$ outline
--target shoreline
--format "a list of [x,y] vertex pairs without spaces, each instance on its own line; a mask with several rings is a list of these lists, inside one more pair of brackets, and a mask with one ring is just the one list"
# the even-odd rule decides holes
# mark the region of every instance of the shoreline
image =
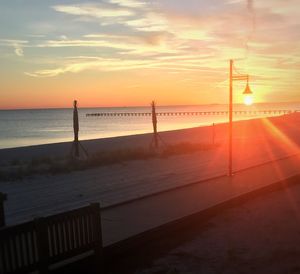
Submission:
[[[221,143],[227,142],[228,137],[226,133],[228,129],[228,123],[217,123],[214,127],[211,125],[206,125],[195,127],[164,131],[158,132],[163,142],[168,145],[172,145],[182,143],[193,143],[211,144],[212,142]],[[0,149],[0,165],[6,165],[11,162],[16,160],[25,162],[40,158],[64,158],[69,157],[73,141],[67,141],[54,143],[33,145],[28,146]],[[99,138],[84,140],[80,140],[81,145],[91,154],[102,152],[115,151],[123,149],[142,148],[149,148],[154,133],[141,133],[130,135]],[[244,126],[243,125],[259,123],[264,119],[277,120],[285,119],[287,117],[297,116],[297,113],[278,116],[240,120],[234,121],[234,127]]]
[[[70,152],[73,141],[67,141],[65,142],[60,142],[45,144],[41,144],[18,147],[10,148],[4,148],[0,149],[0,164],[4,164],[17,159],[21,161],[27,161],[32,159],[46,156],[52,158],[68,156]],[[92,152],[107,151],[132,148],[142,147],[144,148],[149,147],[152,139],[153,133],[139,133],[137,134],[120,136],[99,138],[83,140],[80,140],[80,142],[88,152]],[[212,125],[207,125],[195,127],[164,131],[158,133],[164,141],[170,144],[174,144],[188,141],[192,143],[196,142],[195,138],[191,138],[190,133],[203,133],[206,137],[212,129]],[[219,124],[215,124],[215,128],[226,125],[227,123]]]

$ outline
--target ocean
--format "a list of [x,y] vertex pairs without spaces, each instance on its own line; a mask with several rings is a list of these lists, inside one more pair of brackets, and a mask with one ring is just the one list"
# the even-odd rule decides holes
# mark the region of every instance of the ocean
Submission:
[[[69,141],[73,141],[73,110],[71,109],[41,109],[19,110],[0,110],[0,149],[52,143]],[[87,113],[127,112],[132,113],[146,112],[151,113],[151,106],[147,107],[129,107],[79,108],[79,119],[80,127],[79,136],[81,140],[119,136],[147,133],[152,132],[152,123],[151,116],[114,116],[86,117]],[[188,116],[158,116],[158,130],[163,131],[188,128],[226,122],[228,121],[228,115],[216,114],[214,115]],[[210,105],[184,106],[157,106],[157,112],[203,112],[224,111],[228,111],[228,106],[220,104],[212,104]],[[277,104],[255,104],[251,106],[235,105],[234,110],[294,110],[300,110],[300,104],[292,103],[279,103]],[[266,114],[254,115],[244,115],[238,114],[234,116],[234,120],[240,120],[266,116]]]

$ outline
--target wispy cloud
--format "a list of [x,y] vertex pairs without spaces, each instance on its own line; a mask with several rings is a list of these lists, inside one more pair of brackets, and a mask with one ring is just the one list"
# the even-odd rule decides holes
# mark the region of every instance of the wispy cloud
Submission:
[[176,59],[174,55],[172,55],[168,58],[163,54],[155,57],[145,58],[143,60],[130,58],[130,55],[125,58],[105,58],[93,56],[77,56],[66,58],[62,61],[59,60],[60,66],[52,69],[44,69],[31,72],[26,72],[25,74],[32,77],[53,77],[67,73],[77,73],[90,70],[102,71],[106,72],[135,70],[146,69],[154,70],[159,69],[163,69],[167,71],[206,71],[211,70],[204,66],[208,64],[207,61],[210,56],[199,55],[197,59],[196,57],[191,55],[183,56],[178,55]]
[[38,47],[45,48],[49,47],[50,48],[76,47],[81,48],[85,47],[92,48],[108,48],[117,50],[119,54],[123,54],[140,55],[146,56],[165,53],[165,54],[172,53],[177,53],[178,51],[177,49],[173,49],[166,44],[158,44],[154,45],[143,43],[129,43],[123,42],[115,43],[110,41],[102,40],[66,40],[68,41],[62,40],[54,40],[52,41],[47,41],[46,43],[38,45]]
[[117,4],[121,6],[132,8],[143,8],[147,6],[147,3],[143,2],[144,1],[130,0],[109,0],[108,2],[113,4]]
[[127,20],[124,24],[130,27],[139,31],[147,31],[151,32],[156,31],[164,31],[168,30],[169,24],[167,20],[162,14],[154,12],[149,12],[143,15],[143,17],[134,19],[132,20]]
[[24,56],[24,52],[23,47],[28,44],[28,42],[27,40],[23,40],[7,39],[0,39],[0,46],[11,47],[13,48],[16,55],[20,57]]
[[23,40],[11,39],[0,39],[0,46],[11,46],[17,44],[21,45],[25,45],[29,42],[27,40]]
[[115,8],[111,7],[111,8],[103,6],[104,5],[90,4],[80,4],[76,5],[58,5],[51,7],[56,11],[72,15],[85,16],[93,17],[98,18],[122,17],[134,16],[132,15],[136,14],[131,10],[123,8]]
[[51,69],[44,70],[40,70],[33,72],[26,72],[25,74],[32,77],[53,77],[61,74],[68,73],[76,73],[88,70],[106,71],[110,71],[129,70],[142,68],[149,67],[153,67],[153,62],[146,60],[126,60],[109,58],[105,59],[106,58],[92,57],[85,57],[79,57],[72,58],[75,60],[67,60],[65,65],[63,67]]
[[21,57],[24,56],[24,52],[23,48],[19,45],[15,45],[15,51],[16,55]]

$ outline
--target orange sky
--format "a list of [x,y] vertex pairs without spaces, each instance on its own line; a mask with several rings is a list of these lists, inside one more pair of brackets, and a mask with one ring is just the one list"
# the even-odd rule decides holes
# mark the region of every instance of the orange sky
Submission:
[[[184,1],[174,0],[152,1],[120,0],[86,1],[48,0],[42,1],[28,0],[26,7],[15,0],[0,2],[0,65],[1,95],[0,108],[20,108],[71,107],[73,99],[78,99],[80,106],[115,106],[148,105],[153,98],[161,105],[188,104],[227,103],[229,59],[235,59],[236,73],[249,73],[255,102],[300,101],[299,85],[300,67],[300,28],[299,23],[300,5],[298,0],[268,0],[264,1],[238,0],[190,0]],[[234,85],[235,102],[242,102],[241,94],[246,84],[241,82]]]

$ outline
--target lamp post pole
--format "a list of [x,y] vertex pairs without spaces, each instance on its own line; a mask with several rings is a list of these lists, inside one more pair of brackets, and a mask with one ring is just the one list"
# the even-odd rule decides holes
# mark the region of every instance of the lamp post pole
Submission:
[[230,73],[229,78],[230,76],[229,87],[229,152],[228,171],[228,176],[232,176],[233,175],[232,168],[232,128],[233,104],[233,60],[230,60]]
[[245,90],[242,94],[247,96],[252,95],[252,91],[250,90],[249,83],[249,75],[247,74],[239,74],[239,73],[235,75],[233,73],[234,62],[231,58],[230,62],[229,83],[229,128],[228,133],[229,131],[228,142],[228,176],[232,176],[233,174],[233,163],[232,165],[233,159],[233,81],[239,81],[244,80],[242,81],[247,81],[247,84]]

